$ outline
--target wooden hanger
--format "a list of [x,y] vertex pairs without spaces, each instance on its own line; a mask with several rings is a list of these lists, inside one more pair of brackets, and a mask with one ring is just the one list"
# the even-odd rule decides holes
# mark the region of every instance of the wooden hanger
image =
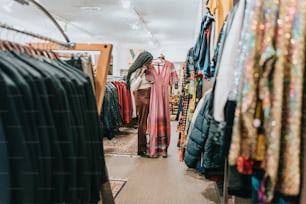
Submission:
[[13,48],[11,44],[10,45],[9,41],[3,41],[3,44],[6,50],[11,51],[13,50]]
[[39,55],[38,51],[32,47],[28,46],[25,46],[25,48],[27,51],[28,55],[35,57],[38,57]]
[[5,51],[6,50],[3,40],[0,40],[0,47],[2,51]]

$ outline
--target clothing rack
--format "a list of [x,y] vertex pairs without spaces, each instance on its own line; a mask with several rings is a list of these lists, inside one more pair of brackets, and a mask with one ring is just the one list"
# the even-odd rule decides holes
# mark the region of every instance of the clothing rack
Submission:
[[[73,51],[99,51],[100,53],[98,61],[95,81],[96,85],[96,100],[98,112],[101,115],[104,96],[105,88],[110,61],[112,49],[112,44],[94,44],[76,43],[74,47],[66,47],[66,49],[60,46],[56,43],[28,43],[29,46],[39,49],[48,50],[52,50],[58,53],[62,51],[72,50]],[[111,191],[111,187],[109,181],[102,184],[101,193],[101,197],[102,203],[114,204],[114,199]],[[106,167],[105,171],[108,176],[108,172]]]
[[53,17],[44,7],[34,0],[14,0],[23,5],[29,5],[29,1],[30,2],[37,6],[41,10],[49,17],[59,30],[62,34],[67,42],[61,42],[57,40],[30,32],[17,29],[11,26],[1,23],[0,22],[0,27],[9,30],[14,31],[18,33],[24,34],[42,40],[49,42],[50,43],[29,43],[28,45],[38,49],[49,50],[63,50],[67,49],[71,50],[88,51],[98,51],[100,52],[97,69],[96,78],[96,98],[98,113],[101,114],[102,107],[106,81],[110,60],[112,48],[112,44],[81,44],[71,43],[69,39],[55,19]]
[[[101,112],[104,94],[106,80],[110,58],[111,53],[112,45],[102,44],[75,44],[77,45],[73,48],[69,48],[71,49],[82,50],[90,50],[99,51],[103,53],[104,54],[100,54],[99,60],[99,64],[97,68],[96,86],[96,90],[102,90],[96,94],[96,99],[97,103],[102,105],[97,107],[100,114],[100,112]],[[110,182],[108,181],[104,183],[103,182],[101,189],[101,197],[102,203],[105,203],[114,204],[114,199],[111,190]],[[49,50],[44,47],[50,44],[48,43],[31,43],[27,45],[29,45],[37,49]],[[49,45],[52,45],[58,49],[59,45],[56,43],[52,43]],[[107,169],[105,165],[105,171],[108,178],[108,176]]]
[[[114,204],[114,199],[112,194],[107,172],[106,163],[104,166],[104,170],[106,177],[107,181],[101,184],[102,186],[100,190],[100,202],[101,200],[103,204],[104,203]],[[22,46],[24,45],[20,45],[16,44],[16,46]],[[34,109],[36,110],[40,110],[39,107],[38,109]],[[39,126],[42,127],[48,127],[46,126]],[[63,76],[65,77],[68,75]],[[33,105],[32,103],[31,107]],[[98,122],[95,123],[98,124]],[[15,48],[14,46],[13,49]],[[103,161],[104,163],[104,158]],[[77,79],[79,79],[78,77]],[[26,110],[25,108],[24,110]],[[97,119],[96,121],[98,121]],[[97,131],[96,133],[98,133]],[[67,99],[68,101],[68,98]]]
[[67,47],[67,49],[65,49],[57,44],[58,43],[28,43],[28,45],[35,48],[42,49],[53,50],[54,52],[58,52],[70,50],[77,51],[99,51],[100,53],[97,66],[95,82],[96,82],[96,101],[99,115],[100,113],[101,115],[102,108],[105,89],[105,85],[107,80],[107,75],[108,73],[111,56],[112,49],[113,45],[111,44],[93,44],[77,43],[76,42],[74,47]]

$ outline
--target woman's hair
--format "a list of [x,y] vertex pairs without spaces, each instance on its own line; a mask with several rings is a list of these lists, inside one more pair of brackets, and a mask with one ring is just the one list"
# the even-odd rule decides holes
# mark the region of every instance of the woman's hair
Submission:
[[153,58],[152,54],[146,51],[144,51],[140,53],[135,60],[128,70],[127,79],[126,85],[129,90],[130,88],[130,82],[131,74],[148,63],[153,60]]

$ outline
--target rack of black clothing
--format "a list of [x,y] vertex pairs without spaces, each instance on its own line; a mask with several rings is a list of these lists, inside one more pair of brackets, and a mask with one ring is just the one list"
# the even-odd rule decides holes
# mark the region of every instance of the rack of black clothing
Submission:
[[0,203],[96,203],[100,198],[101,185],[108,180],[105,165],[100,124],[96,104],[89,77],[82,72],[62,61],[48,59],[41,57],[34,57],[27,54],[12,50],[0,50],[0,57],[0,91],[1,95],[0,108],[0,121],[1,155],[3,162],[1,166],[1,176]]
[[[31,82],[23,81],[21,84],[26,86],[27,93],[19,94],[18,83],[5,75],[1,80],[1,94],[4,98],[0,112],[1,156],[4,160],[1,171],[1,188],[0,203],[20,203],[41,201],[41,203],[67,202],[72,203],[95,202],[100,199],[105,203],[114,203],[105,163],[97,104],[90,102],[95,101],[103,102],[100,97],[95,98],[91,86],[87,85],[88,77],[82,72],[71,71],[76,69],[58,60],[57,55],[52,51],[43,49],[46,47],[32,48],[35,46],[23,46],[12,42],[0,40],[1,55],[5,56],[9,54],[10,60],[5,60],[15,63],[0,65],[15,72],[16,62],[21,63],[20,67],[26,66],[30,70],[17,70],[22,72],[23,80],[31,80],[38,84],[49,83],[54,84],[62,83],[59,87],[53,86],[55,92],[40,92],[43,86],[33,85],[29,88]],[[10,26],[0,26],[5,29],[51,42],[52,45],[58,48],[63,48],[59,41],[28,32],[20,31]],[[107,59],[111,50],[111,46],[100,46],[96,49],[105,51],[103,57],[99,57],[100,67],[107,63]],[[45,147],[41,147],[42,143],[37,139],[44,139],[45,145],[50,147],[53,152],[51,156],[45,151]],[[52,187],[45,179],[44,171],[51,172]],[[103,86],[103,80],[98,80],[99,91]],[[46,105],[45,102],[36,102],[40,98],[51,103]],[[14,120],[9,116],[15,115],[21,118]],[[18,90],[14,95],[9,91],[15,91],[11,86]],[[14,141],[5,141],[13,135]],[[85,47],[79,45],[75,49],[82,49]],[[42,177],[34,174],[44,173]],[[18,138],[14,131],[21,134]],[[18,112],[19,105],[23,109]],[[67,48],[73,49],[68,43]],[[87,161],[88,166],[81,161]],[[89,86],[92,90],[87,93]],[[21,103],[28,103],[29,107]],[[47,117],[43,121],[40,117]],[[92,47],[86,44],[85,48]],[[37,98],[33,98],[35,92]],[[64,166],[58,164],[61,161]],[[20,140],[15,142],[16,137]],[[37,71],[41,74],[37,76]],[[72,179],[67,180],[67,176]],[[34,163],[38,161],[39,165]],[[60,169],[51,169],[55,167]]]

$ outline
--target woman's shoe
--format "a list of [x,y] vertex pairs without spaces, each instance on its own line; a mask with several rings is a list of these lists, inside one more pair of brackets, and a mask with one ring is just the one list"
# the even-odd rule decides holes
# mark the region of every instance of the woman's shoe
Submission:
[[147,157],[147,155],[146,151],[142,151],[140,152],[139,152],[136,154],[142,157]]
[[154,156],[147,156],[150,158],[158,158],[160,156],[156,155],[152,155]]

